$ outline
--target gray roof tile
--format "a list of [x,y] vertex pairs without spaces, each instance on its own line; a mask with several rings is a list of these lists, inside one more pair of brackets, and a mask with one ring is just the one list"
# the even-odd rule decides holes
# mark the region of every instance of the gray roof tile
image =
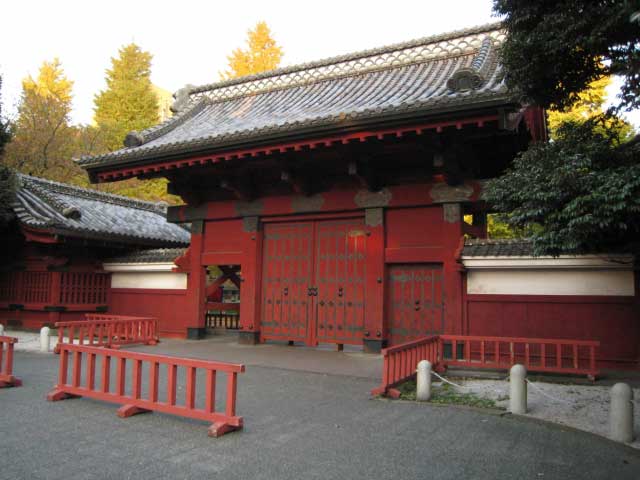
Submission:
[[190,241],[190,233],[180,226],[166,222],[166,205],[137,200],[126,197],[91,190],[26,175],[18,174],[18,186],[15,200],[12,207],[19,221],[26,226],[49,229],[70,237],[93,238],[131,243],[142,245],[156,245],[177,246],[188,245]]
[[505,240],[501,239],[466,239],[462,253],[462,257],[518,257],[522,256],[526,257],[533,256],[533,244],[530,240],[524,239]]
[[164,123],[139,133],[132,132],[125,142],[128,147],[105,155],[81,158],[77,161],[87,169],[154,159],[162,155],[185,155],[203,149],[231,148],[243,142],[268,140],[304,132],[309,133],[340,127],[346,123],[370,123],[398,114],[419,115],[477,106],[490,102],[510,102],[515,101],[505,87],[496,53],[505,36],[498,23],[408,42],[200,87],[188,87],[176,93],[175,116]]
[[131,251],[121,255],[105,260],[104,263],[138,263],[142,264],[147,263],[161,263],[172,262],[181,256],[186,252],[187,248],[160,248],[156,249],[146,249]]

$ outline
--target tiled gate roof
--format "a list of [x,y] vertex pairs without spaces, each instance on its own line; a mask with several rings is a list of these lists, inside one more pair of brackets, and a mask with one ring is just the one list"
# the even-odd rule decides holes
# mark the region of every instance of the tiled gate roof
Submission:
[[122,164],[130,164],[168,156],[178,156],[294,136],[311,135],[360,125],[365,126],[392,118],[422,116],[515,101],[505,87],[496,54],[505,36],[498,23],[482,26],[301,65],[199,87],[188,86],[176,93],[175,116],[166,122],[141,132],[130,132],[125,142],[126,148],[108,154],[81,158],[78,162],[87,169]]

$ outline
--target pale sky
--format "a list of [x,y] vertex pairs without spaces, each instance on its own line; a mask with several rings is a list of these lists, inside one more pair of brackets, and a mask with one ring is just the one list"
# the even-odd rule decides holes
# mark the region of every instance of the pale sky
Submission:
[[[110,67],[110,58],[117,55],[118,48],[132,41],[153,54],[152,82],[160,87],[173,92],[187,84],[201,85],[219,80],[219,72],[227,67],[226,56],[235,48],[244,46],[247,31],[261,20],[267,21],[276,41],[285,49],[282,66],[286,66],[495,21],[491,14],[491,0],[351,1],[344,0],[276,1],[257,1],[251,0],[217,1],[174,0],[138,1],[9,0],[3,3],[0,20],[0,72],[3,78],[2,93],[3,115],[14,116],[21,89],[21,80],[29,74],[36,76],[41,62],[58,57],[68,78],[74,81],[74,107],[72,118],[75,123],[89,123],[93,115],[94,94],[105,87],[105,70]],[[639,111],[628,116],[638,129],[640,125]]]

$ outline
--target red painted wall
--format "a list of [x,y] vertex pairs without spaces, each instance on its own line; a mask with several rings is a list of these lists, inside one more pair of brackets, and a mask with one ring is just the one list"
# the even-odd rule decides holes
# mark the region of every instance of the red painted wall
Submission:
[[185,312],[187,308],[187,290],[149,289],[111,289],[111,301],[109,307],[109,314],[152,316],[159,319],[159,332],[161,337],[170,337],[185,338],[188,324]]
[[473,335],[501,336],[597,340],[601,342],[598,358],[601,367],[624,368],[638,368],[640,359],[640,323],[634,297],[539,296],[516,295],[466,295],[466,333]]

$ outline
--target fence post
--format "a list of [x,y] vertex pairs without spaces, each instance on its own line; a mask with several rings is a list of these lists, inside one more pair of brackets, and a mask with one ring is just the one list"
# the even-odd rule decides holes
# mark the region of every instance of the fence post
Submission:
[[423,360],[418,363],[417,370],[417,382],[416,397],[417,401],[429,401],[431,396],[431,376],[432,364],[427,360]]
[[46,326],[45,326],[41,328],[40,333],[40,351],[44,353],[48,353],[50,350],[50,328]]
[[525,414],[527,410],[527,396],[526,373],[526,368],[520,364],[515,364],[510,370],[510,392],[509,409],[511,413],[518,414]]
[[633,418],[633,392],[630,386],[625,383],[616,383],[611,390],[610,411],[609,415],[610,429],[610,438],[615,441],[627,443],[632,442],[634,437],[633,432],[634,421]]

